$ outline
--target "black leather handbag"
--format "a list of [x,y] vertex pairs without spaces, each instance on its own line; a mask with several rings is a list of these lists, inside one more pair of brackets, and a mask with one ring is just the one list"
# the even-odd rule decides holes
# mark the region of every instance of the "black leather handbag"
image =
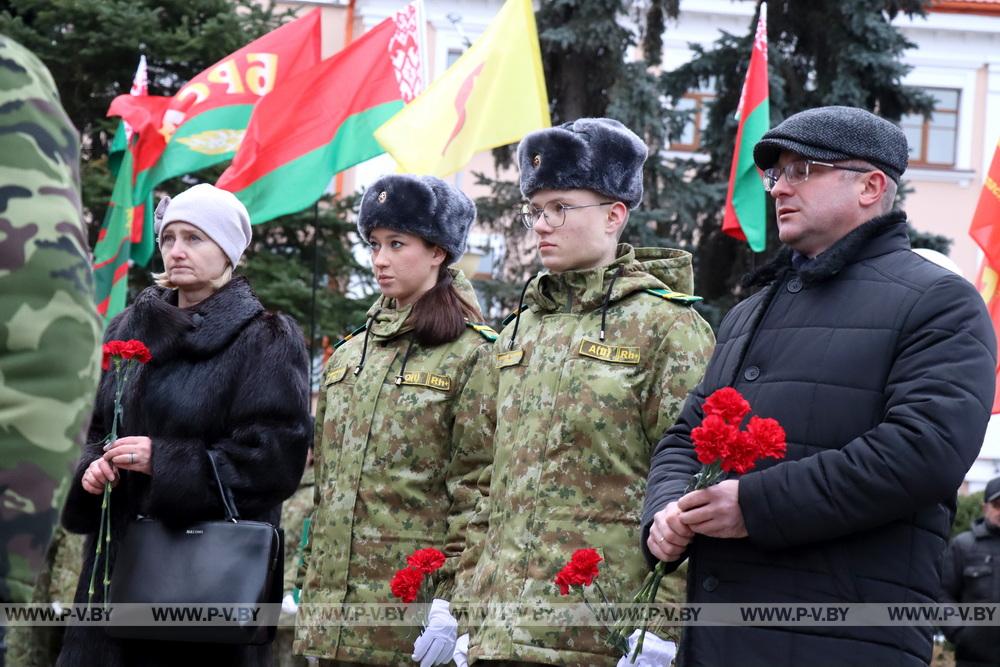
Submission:
[[[267,522],[240,520],[232,496],[221,481],[214,458],[209,452],[209,460],[227,515],[225,521],[205,521],[174,528],[152,518],[140,518],[131,525],[119,548],[111,579],[109,599],[112,604],[160,605],[191,609],[185,623],[178,623],[178,617],[151,625],[128,625],[129,609],[115,608],[116,624],[107,627],[108,634],[119,639],[130,639],[248,644],[265,644],[273,641],[276,632],[277,606],[281,602],[283,570],[283,531]],[[204,623],[189,623],[196,616],[194,609],[201,609],[200,618]],[[145,618],[150,613],[143,608],[130,608]],[[259,610],[256,614],[239,612],[239,608]],[[206,615],[208,608],[216,609],[210,618]],[[273,605],[266,611],[262,605]]]

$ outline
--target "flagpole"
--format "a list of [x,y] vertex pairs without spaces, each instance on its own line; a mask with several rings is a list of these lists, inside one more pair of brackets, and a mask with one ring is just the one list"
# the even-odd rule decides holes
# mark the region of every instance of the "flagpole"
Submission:
[[314,372],[314,353],[316,333],[316,301],[319,267],[319,262],[318,239],[320,231],[318,209],[318,199],[313,206],[314,210],[313,233],[313,249],[314,257],[311,295],[310,318],[309,363],[309,382],[310,392],[312,391]]
[[[355,10],[356,0],[350,0],[348,5],[346,19],[344,43],[343,48],[347,48],[353,40],[353,28],[355,17]],[[335,196],[339,196],[343,193],[344,187],[344,171],[339,171],[335,177]]]

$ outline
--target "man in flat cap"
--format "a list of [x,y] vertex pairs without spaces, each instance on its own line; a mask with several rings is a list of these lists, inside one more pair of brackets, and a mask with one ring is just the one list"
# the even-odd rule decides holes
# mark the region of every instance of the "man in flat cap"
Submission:
[[[775,207],[782,252],[747,282],[767,286],[735,307],[721,323],[716,350],[703,380],[686,403],[680,417],[655,449],[643,518],[644,545],[652,562],[663,560],[672,568],[688,558],[688,599],[694,603],[809,603],[935,602],[940,584],[939,564],[954,513],[956,492],[981,447],[994,394],[997,343],[983,301],[968,281],[910,251],[905,213],[892,207],[898,181],[907,166],[907,141],[899,127],[862,109],[835,106],[812,109],[793,115],[764,135],[753,153]],[[842,667],[846,665],[926,666],[932,655],[931,627],[859,627],[846,624],[687,628],[679,648],[679,663],[687,667],[706,665]],[[704,397],[727,385],[739,390],[758,415],[779,419],[787,434],[787,457],[761,461],[754,470],[706,489],[684,494],[698,466],[689,434],[701,422]]]
[[[948,602],[967,603],[1000,603],[1000,476],[989,481],[985,489],[982,516],[975,519],[970,530],[961,533],[952,540],[945,554],[942,570],[943,599]],[[941,628],[955,647],[957,667],[1000,667],[1000,626],[961,625]]]
[[[691,255],[680,250],[636,248],[618,242],[631,210],[641,202],[646,145],[620,122],[607,119],[581,119],[527,135],[518,148],[521,191],[527,200],[519,219],[533,235],[544,270],[526,283],[520,304],[495,343],[496,427],[488,503],[476,517],[486,531],[478,549],[463,553],[458,581],[464,601],[542,609],[552,604],[580,602],[576,592],[564,598],[553,579],[577,549],[594,548],[601,558],[599,584],[617,602],[627,601],[640,587],[649,568],[635,542],[651,452],[702,375],[713,345],[711,329],[693,308]],[[556,625],[554,617],[548,626],[488,623],[472,627],[468,658],[476,665],[544,664],[614,667],[624,654],[604,643],[604,628]],[[636,666],[668,664],[674,647],[649,634]]]

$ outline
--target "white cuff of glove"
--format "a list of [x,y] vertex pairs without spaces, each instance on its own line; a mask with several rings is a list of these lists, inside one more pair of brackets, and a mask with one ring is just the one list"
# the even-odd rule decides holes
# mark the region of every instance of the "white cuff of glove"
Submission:
[[450,613],[450,605],[448,601],[439,599],[434,599],[429,613],[426,627],[414,643],[412,659],[423,667],[449,663],[452,659],[455,650],[458,622]]
[[634,652],[642,629],[637,629],[628,637],[628,654],[619,660],[617,667],[669,667],[676,654],[676,646],[673,641],[664,640],[651,632],[647,631],[644,638],[641,652],[632,663],[631,657]]
[[470,636],[467,632],[458,638],[453,657],[456,667],[468,667],[468,656]]

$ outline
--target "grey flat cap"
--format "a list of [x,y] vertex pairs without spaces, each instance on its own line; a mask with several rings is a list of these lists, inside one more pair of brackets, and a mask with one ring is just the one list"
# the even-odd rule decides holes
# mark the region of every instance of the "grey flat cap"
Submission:
[[1000,498],[1000,476],[989,481],[986,487],[984,497],[984,502],[991,502],[996,499]]
[[554,127],[529,133],[518,145],[517,155],[520,172],[521,193],[527,198],[542,189],[560,190],[577,189],[590,190],[623,202],[632,210],[641,202],[643,193],[642,168],[648,153],[647,145],[633,132],[617,120],[605,118],[583,118]]
[[362,200],[357,225],[360,236],[367,242],[373,229],[384,228],[415,235],[445,250],[450,255],[450,261],[456,261],[464,254],[470,227],[476,216],[475,204],[466,195],[440,178],[429,176],[401,175],[388,175],[379,179],[367,189]]
[[754,148],[754,161],[759,168],[766,169],[776,165],[782,151],[790,151],[809,159],[828,161],[858,159],[866,161],[883,171],[897,184],[908,163],[908,148],[905,134],[898,126],[863,109],[843,106],[826,106],[807,110],[794,114],[764,134]]

